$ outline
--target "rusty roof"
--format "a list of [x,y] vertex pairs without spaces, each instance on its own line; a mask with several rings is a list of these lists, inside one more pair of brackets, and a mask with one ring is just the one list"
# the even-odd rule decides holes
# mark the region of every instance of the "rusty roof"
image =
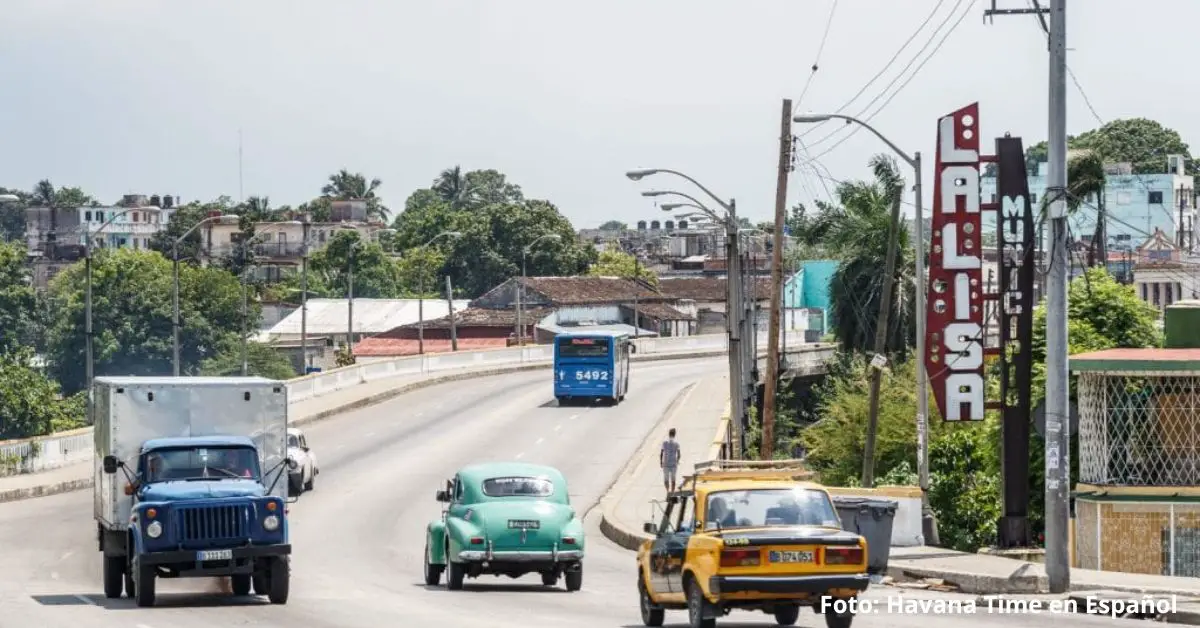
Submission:
[[[722,276],[715,277],[707,276],[699,277],[663,277],[659,279],[659,288],[663,293],[679,299],[689,299],[698,301],[725,302],[727,298],[727,278]],[[759,277],[756,283],[756,296],[761,300],[771,299],[770,277]]]
[[[393,338],[379,335],[364,339],[354,345],[354,355],[368,357],[396,357],[420,354],[420,343],[419,339]],[[474,351],[505,348],[507,344],[507,338],[458,338],[458,351]],[[452,352],[452,343],[450,339],[428,339],[424,340],[425,354]]]
[[538,293],[555,305],[572,305],[631,302],[635,297],[640,301],[664,301],[673,299],[643,282],[619,277],[587,276],[573,276],[571,277],[534,277],[518,278],[517,281],[525,285],[527,290]]
[[641,314],[660,321],[691,320],[695,320],[695,317],[687,314],[669,305],[660,303],[638,303],[636,307],[628,306],[630,309],[634,309]]
[[[490,308],[470,307],[454,313],[456,325],[460,327],[471,326],[494,327],[514,327],[516,323],[516,313],[514,308]],[[554,309],[545,307],[528,307],[524,309],[523,320],[527,325],[531,325],[552,313]],[[450,328],[450,320],[448,315],[424,321],[424,327],[428,329],[433,328]],[[419,323],[408,323],[395,329],[417,328]],[[380,336],[385,336],[389,332],[385,332]]]

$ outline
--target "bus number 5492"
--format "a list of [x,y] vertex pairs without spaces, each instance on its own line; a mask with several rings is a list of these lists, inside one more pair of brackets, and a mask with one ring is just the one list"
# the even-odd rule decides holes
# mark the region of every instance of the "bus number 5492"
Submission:
[[609,378],[609,373],[606,371],[592,370],[590,371],[576,371],[576,379],[581,381],[588,380],[607,381]]

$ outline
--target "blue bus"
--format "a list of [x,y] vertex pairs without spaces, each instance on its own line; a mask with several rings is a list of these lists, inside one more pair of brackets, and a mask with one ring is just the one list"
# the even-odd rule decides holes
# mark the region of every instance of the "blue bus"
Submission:
[[627,332],[594,330],[596,331],[563,332],[557,335],[554,342],[554,394],[560,406],[570,405],[576,401],[603,399],[613,405],[623,400],[628,389],[630,362],[630,355],[636,352],[636,347]]

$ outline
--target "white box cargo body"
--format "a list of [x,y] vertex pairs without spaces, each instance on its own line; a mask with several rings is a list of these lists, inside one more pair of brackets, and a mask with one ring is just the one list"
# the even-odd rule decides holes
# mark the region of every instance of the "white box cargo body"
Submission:
[[243,436],[253,438],[259,449],[264,484],[277,496],[287,499],[286,433],[288,418],[288,396],[286,383],[255,377],[97,377],[94,386],[95,447],[94,517],[108,529],[122,530],[127,528],[133,500],[124,490],[128,481],[123,471],[112,474],[104,474],[102,466],[105,455],[115,455],[134,474],[141,447],[146,441],[161,438],[209,436]]

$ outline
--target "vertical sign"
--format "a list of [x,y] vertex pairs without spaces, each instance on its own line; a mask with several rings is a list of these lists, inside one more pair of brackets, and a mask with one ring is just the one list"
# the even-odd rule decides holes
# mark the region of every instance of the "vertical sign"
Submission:
[[978,102],[939,119],[935,171],[927,315],[927,372],[940,413],[946,421],[983,420],[985,411],[984,358],[982,329],[984,296],[981,283],[982,256],[981,252],[980,175]]
[[1032,369],[1031,350],[1032,346],[1035,230],[1022,139],[1006,137],[996,139],[997,185],[997,217],[1000,271],[998,320],[1000,328],[1001,366],[1003,516],[999,523],[998,536],[1001,547],[1029,547],[1033,540],[1028,518],[1030,464],[1029,459]]

